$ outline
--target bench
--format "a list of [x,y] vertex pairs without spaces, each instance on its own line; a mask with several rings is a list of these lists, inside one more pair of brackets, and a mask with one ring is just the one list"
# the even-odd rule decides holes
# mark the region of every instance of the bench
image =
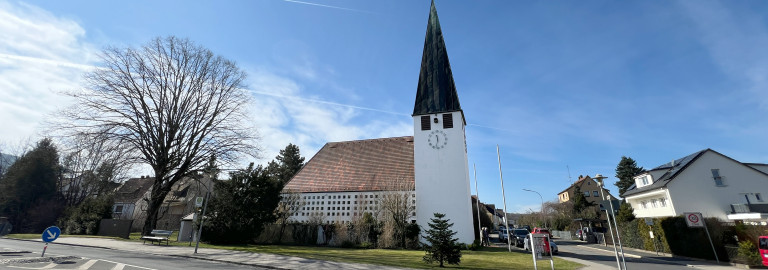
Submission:
[[143,244],[145,244],[147,240],[151,241],[152,245],[154,242],[158,242],[160,245],[164,240],[166,243],[166,245],[169,245],[169,239],[171,235],[174,232],[171,230],[152,230],[151,235],[153,236],[143,236],[139,239],[144,240]]

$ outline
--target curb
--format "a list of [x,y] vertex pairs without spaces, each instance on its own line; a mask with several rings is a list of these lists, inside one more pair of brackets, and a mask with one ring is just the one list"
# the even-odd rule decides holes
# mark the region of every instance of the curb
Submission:
[[[63,243],[59,243],[51,242],[51,244],[61,245],[74,246],[92,248],[96,248],[114,250],[111,248],[98,246],[84,245],[77,244]],[[5,237],[4,239],[12,240],[21,241],[31,242],[44,243],[44,242],[37,240],[25,239],[11,238]]]

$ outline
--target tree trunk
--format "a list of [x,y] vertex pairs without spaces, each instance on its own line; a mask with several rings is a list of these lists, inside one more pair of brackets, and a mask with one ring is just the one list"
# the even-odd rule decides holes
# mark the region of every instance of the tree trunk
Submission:
[[158,181],[158,178],[156,176],[148,204],[146,221],[145,222],[142,231],[142,235],[149,235],[153,229],[156,229],[159,211],[160,208],[166,196],[169,192],[170,188],[166,188],[162,187],[162,181]]

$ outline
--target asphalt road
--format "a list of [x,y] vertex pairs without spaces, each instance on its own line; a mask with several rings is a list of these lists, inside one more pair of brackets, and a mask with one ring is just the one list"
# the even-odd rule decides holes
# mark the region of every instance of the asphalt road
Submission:
[[[557,241],[560,252],[559,257],[568,257],[580,259],[607,266],[616,269],[617,265],[616,258],[613,252],[607,252],[605,251],[579,247],[580,243],[575,241]],[[627,269],[650,269],[669,270],[694,269],[685,265],[681,265],[680,262],[675,262],[675,258],[654,259],[646,258],[633,258],[625,255]]]
[[67,256],[81,257],[77,259],[69,259],[44,262],[12,263],[1,263],[8,259],[22,259],[27,258],[32,259],[40,257],[44,244],[38,242],[34,242],[4,239],[0,239],[0,249],[6,248],[16,250],[28,251],[32,253],[14,253],[0,254],[0,269],[68,269],[91,270],[132,270],[189,269],[268,269],[248,266],[169,256],[161,256],[112,250],[108,249],[58,245],[54,243],[49,245],[45,254],[46,257]]

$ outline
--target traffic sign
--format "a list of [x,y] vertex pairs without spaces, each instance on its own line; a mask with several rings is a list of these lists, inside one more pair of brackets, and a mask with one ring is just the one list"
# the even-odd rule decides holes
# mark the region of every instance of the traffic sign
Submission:
[[704,223],[703,221],[702,214],[700,213],[684,213],[684,216],[688,227],[704,227]]
[[47,243],[55,241],[60,235],[61,232],[59,228],[55,226],[50,226],[52,227],[48,227],[43,233],[42,236],[42,240]]
[[195,207],[201,207],[203,206],[204,198],[205,197],[196,197],[195,202]]

